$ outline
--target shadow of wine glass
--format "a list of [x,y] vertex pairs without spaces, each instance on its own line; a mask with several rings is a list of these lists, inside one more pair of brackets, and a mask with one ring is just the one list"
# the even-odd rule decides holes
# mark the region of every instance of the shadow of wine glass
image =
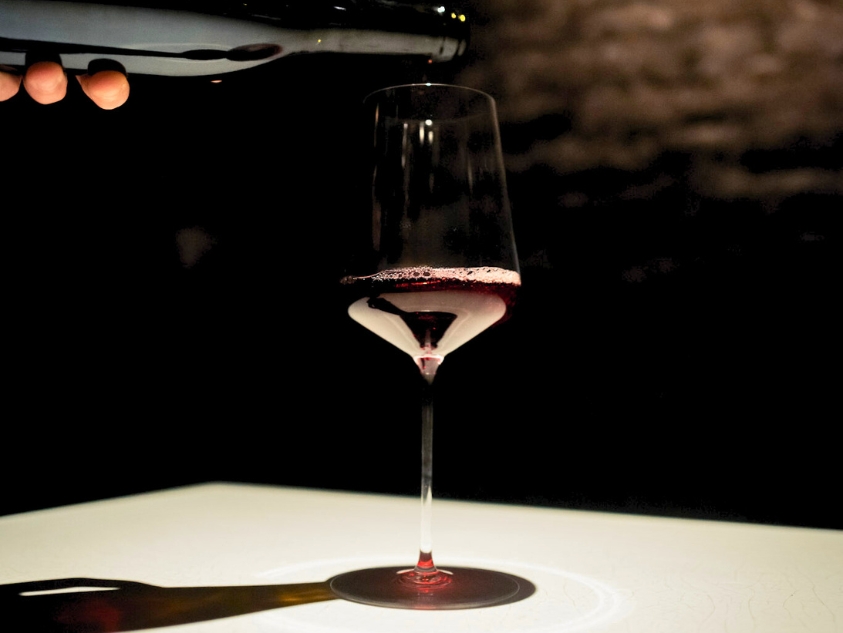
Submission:
[[112,633],[207,621],[283,607],[335,599],[326,582],[278,585],[200,587],[162,587],[131,581],[72,578],[12,584],[0,586],[0,621],[10,618],[15,630],[49,633]]
[[[0,621],[11,624],[10,629],[35,633],[114,633],[201,622],[303,604],[339,599],[330,589],[329,582],[263,585],[205,587],[163,587],[131,581],[82,578],[69,578],[0,585]],[[535,585],[518,577],[520,590],[504,603],[510,603],[522,600],[535,592]]]

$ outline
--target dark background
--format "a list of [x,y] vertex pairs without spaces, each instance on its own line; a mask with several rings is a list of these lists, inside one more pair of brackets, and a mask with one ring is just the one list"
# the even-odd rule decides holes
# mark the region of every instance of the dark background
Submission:
[[[643,132],[586,126],[574,99],[532,114],[514,104],[511,86],[493,72],[504,15],[490,2],[473,7],[479,35],[466,59],[432,67],[418,60],[330,56],[289,58],[212,83],[207,80],[133,77],[130,102],[115,112],[98,111],[74,87],[65,102],[44,108],[22,94],[0,106],[3,135],[2,181],[3,309],[6,324],[0,513],[13,513],[206,481],[222,480],[415,495],[418,488],[417,370],[408,358],[348,319],[338,291],[358,189],[359,105],[365,94],[387,85],[425,80],[466,83],[497,96],[524,287],[514,317],[446,359],[437,380],[434,494],[452,498],[843,529],[839,506],[840,263],[839,256],[843,124],[760,143],[756,138],[728,151],[665,141],[646,160],[625,167],[611,158],[618,138],[633,145]],[[826,174],[788,186],[727,189],[711,166],[738,166],[745,180],[763,173],[782,183],[796,173]],[[571,161],[535,149],[544,141],[585,138],[582,157],[602,142],[608,159]],[[184,245],[205,245],[201,257]]]

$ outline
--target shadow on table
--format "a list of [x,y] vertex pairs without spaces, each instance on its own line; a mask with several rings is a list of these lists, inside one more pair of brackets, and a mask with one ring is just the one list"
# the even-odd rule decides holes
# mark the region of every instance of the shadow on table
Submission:
[[[329,581],[297,584],[207,587],[161,587],[132,581],[71,578],[0,585],[0,623],[11,623],[11,630],[39,633],[114,633],[200,622],[290,606],[337,599],[330,589]],[[523,600],[535,592],[535,585],[518,577],[521,590],[505,603]]]

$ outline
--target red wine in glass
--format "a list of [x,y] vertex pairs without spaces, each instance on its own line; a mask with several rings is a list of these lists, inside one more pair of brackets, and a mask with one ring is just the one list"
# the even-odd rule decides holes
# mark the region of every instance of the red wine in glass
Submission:
[[445,355],[451,352],[493,325],[508,318],[514,304],[517,290],[520,286],[520,275],[515,271],[493,267],[471,268],[445,268],[416,267],[404,269],[389,270],[367,277],[350,277],[342,280],[359,298],[351,303],[348,310],[351,318],[413,357],[423,374],[434,372]]

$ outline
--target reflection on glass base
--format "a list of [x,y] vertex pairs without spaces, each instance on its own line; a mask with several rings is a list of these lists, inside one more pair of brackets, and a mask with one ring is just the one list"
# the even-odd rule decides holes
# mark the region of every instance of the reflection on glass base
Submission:
[[450,582],[428,585],[406,582],[404,577],[413,571],[398,567],[359,569],[336,576],[330,580],[330,587],[334,594],[341,598],[355,602],[383,607],[424,610],[466,609],[496,605],[521,599],[518,595],[520,587],[517,578],[505,573],[473,568],[449,568]]

